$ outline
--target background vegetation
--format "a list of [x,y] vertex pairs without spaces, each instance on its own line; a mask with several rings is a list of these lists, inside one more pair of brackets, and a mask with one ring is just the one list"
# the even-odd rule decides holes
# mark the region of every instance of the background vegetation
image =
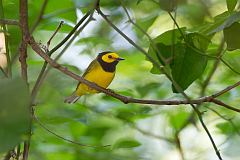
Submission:
[[[91,0],[19,0],[0,0],[0,66],[1,70],[0,91],[0,158],[5,159],[57,160],[61,159],[72,160],[150,160],[168,159],[181,160],[206,160],[213,159],[236,160],[240,158],[240,122],[239,113],[240,91],[237,87],[240,83],[239,79],[240,69],[240,3],[236,0],[103,0],[99,1]],[[85,81],[80,77],[74,74],[81,75],[89,63],[96,57],[97,53],[109,50],[116,52],[122,57],[127,59],[118,65],[116,77],[109,88],[115,92],[105,90]],[[71,105],[63,103],[64,97],[68,96],[75,89],[78,80],[87,84],[105,93],[84,96],[75,104]]]

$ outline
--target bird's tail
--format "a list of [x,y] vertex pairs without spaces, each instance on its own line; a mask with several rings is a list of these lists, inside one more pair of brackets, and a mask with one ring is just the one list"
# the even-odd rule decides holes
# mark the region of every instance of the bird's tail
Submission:
[[70,94],[70,96],[65,98],[64,102],[67,103],[72,104],[76,102],[76,101],[81,97],[77,95],[76,92],[73,92],[71,96]]

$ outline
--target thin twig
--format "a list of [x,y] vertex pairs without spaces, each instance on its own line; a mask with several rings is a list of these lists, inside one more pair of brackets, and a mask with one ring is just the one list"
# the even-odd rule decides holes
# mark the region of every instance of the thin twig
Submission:
[[220,96],[233,89],[234,88],[238,87],[240,85],[240,81],[239,81],[234,84],[227,87],[219,92],[216,93],[211,96],[212,98],[216,98]]
[[39,119],[35,114],[34,117],[34,118],[37,123],[46,131],[49,133],[50,133],[60,139],[70,143],[75,144],[79,146],[85,147],[96,148],[101,148],[110,147],[111,145],[96,146],[84,144],[71,140],[67,139],[52,131],[45,126]]
[[223,102],[217,99],[212,99],[211,103],[212,102],[216,104],[224,107],[230,110],[231,110],[235,111],[239,113],[239,111],[240,109],[235,108],[227,104],[226,104]]
[[175,139],[176,143],[178,149],[182,160],[186,159],[183,157],[185,157],[184,154],[181,143],[179,136],[179,135],[178,131],[175,135]]
[[57,28],[50,38],[47,43],[47,51],[49,51],[49,47],[52,40],[62,26],[64,22],[65,21],[61,21]]

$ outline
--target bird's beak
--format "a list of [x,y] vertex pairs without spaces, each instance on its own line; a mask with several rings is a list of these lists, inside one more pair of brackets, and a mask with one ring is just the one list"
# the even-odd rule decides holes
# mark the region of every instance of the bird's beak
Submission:
[[125,60],[125,59],[120,57],[115,59],[118,61]]

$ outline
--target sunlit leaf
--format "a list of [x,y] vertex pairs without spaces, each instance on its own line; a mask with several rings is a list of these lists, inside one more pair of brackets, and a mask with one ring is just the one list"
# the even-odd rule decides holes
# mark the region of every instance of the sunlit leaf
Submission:
[[221,31],[226,28],[230,26],[234,23],[239,21],[240,19],[240,12],[234,12],[231,14],[228,13],[230,12],[225,12],[215,17],[215,21],[211,27],[212,30],[207,33],[210,34],[211,34]]
[[[204,52],[207,48],[208,45],[210,41],[201,35],[196,33],[192,33],[187,35],[187,41],[185,46],[181,46],[180,48],[176,48],[173,63],[171,66],[172,70],[172,75],[173,79],[181,88],[183,90],[187,89],[189,85],[202,75],[204,71],[207,64],[207,57],[203,54],[206,54]],[[173,90],[174,92],[178,92],[175,87],[173,85]]]

